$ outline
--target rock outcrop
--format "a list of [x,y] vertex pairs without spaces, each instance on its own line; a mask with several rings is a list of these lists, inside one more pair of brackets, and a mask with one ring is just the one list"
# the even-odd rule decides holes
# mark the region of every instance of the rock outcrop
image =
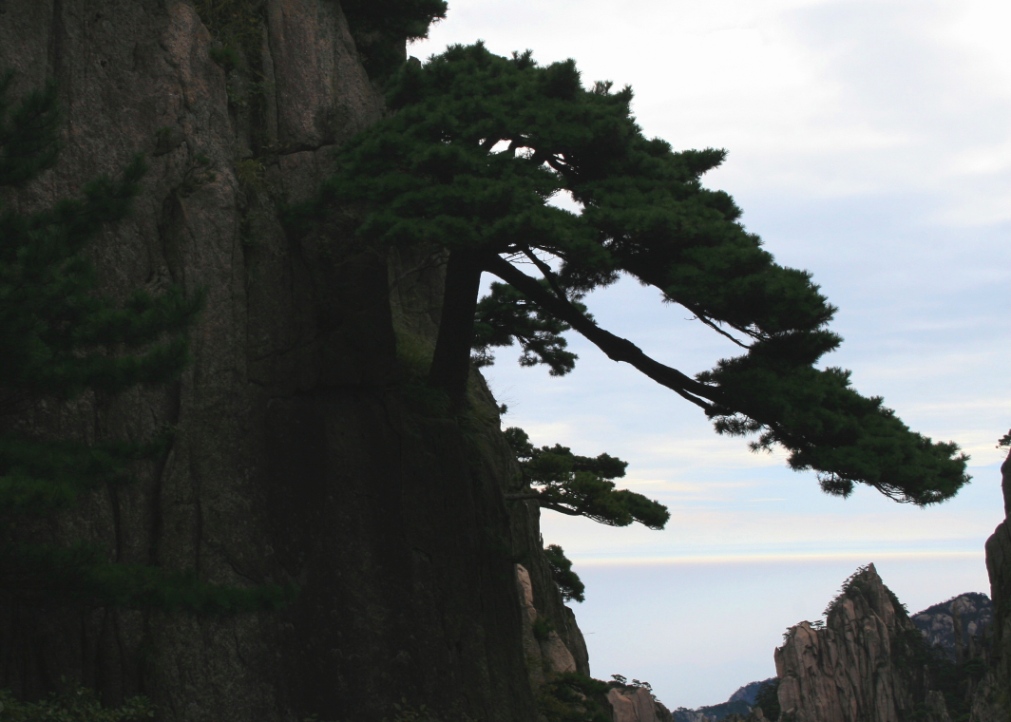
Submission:
[[295,603],[280,612],[211,619],[142,611],[36,609],[0,600],[0,685],[30,698],[45,693],[64,676],[97,688],[108,702],[143,693],[156,703],[160,722],[291,722],[307,718],[375,721],[423,705],[441,718],[526,722],[537,718],[522,645],[524,618],[516,591],[515,559],[521,558],[530,572],[535,609],[551,622],[577,669],[587,670],[585,647],[540,555],[536,508],[507,509],[502,490],[517,481],[492,403],[461,425],[413,400],[406,383],[415,351],[398,336],[395,319],[416,297],[440,304],[438,257],[416,273],[415,297],[398,285],[390,302],[391,259],[339,227],[309,238],[292,238],[281,228],[279,206],[309,197],[326,175],[333,148],[383,115],[382,100],[364,69],[338,0],[4,0],[0,2],[0,68],[16,71],[15,94],[56,81],[64,119],[63,152],[56,167],[10,202],[28,210],[74,194],[98,173],[117,175],[139,151],[150,165],[131,218],[104,233],[91,251],[104,292],[124,297],[135,288],[173,285],[206,293],[206,306],[192,333],[192,364],[171,388],[134,390],[117,399],[85,399],[58,421],[88,438],[138,437],[170,424],[177,431],[167,456],[137,471],[137,483],[94,495],[81,515],[68,515],[51,531],[56,538],[86,539],[114,551],[118,560],[194,570],[204,580],[231,585],[296,584],[301,590]]
[[1001,466],[1005,519],[986,542],[986,560],[991,589],[991,599],[994,607],[992,628],[990,668],[976,691],[970,719],[974,722],[1007,722],[1011,717],[1011,454]]
[[930,646],[939,650],[952,662],[961,661],[979,654],[978,648],[984,641],[990,630],[993,618],[993,604],[985,594],[977,593],[966,593],[930,607],[912,616],[912,620],[922,633]]
[[614,686],[608,691],[607,700],[611,706],[613,722],[673,722],[674,718],[672,714],[662,703],[658,702],[646,687],[638,686]]
[[780,684],[778,694],[782,719],[794,722],[904,722],[911,719],[945,722],[949,719],[942,697],[928,689],[919,655],[925,646],[920,633],[871,564],[861,569],[846,582],[840,595],[830,606],[823,628],[804,622],[788,630],[784,645],[775,651],[775,662]]
[[547,617],[539,613],[534,604],[534,591],[530,575],[527,569],[521,565],[516,565],[517,583],[523,609],[523,645],[532,687],[537,690],[551,675],[570,673],[578,671],[575,658]]

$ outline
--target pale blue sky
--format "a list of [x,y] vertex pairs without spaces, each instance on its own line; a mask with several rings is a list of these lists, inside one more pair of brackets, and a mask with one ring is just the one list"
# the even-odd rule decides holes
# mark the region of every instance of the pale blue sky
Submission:
[[[949,504],[925,510],[902,506],[864,489],[846,502],[820,493],[813,475],[789,472],[780,455],[751,455],[742,440],[716,437],[700,411],[573,337],[580,361],[570,377],[551,379],[543,370],[520,369],[507,351],[487,375],[497,397],[511,408],[504,423],[524,427],[538,444],[562,443],[587,456],[606,451],[630,462],[628,486],[668,504],[673,516],[667,530],[615,529],[545,513],[544,540],[563,545],[587,584],[587,602],[575,610],[588,638],[593,674],[606,679],[614,672],[649,681],[665,704],[691,706],[721,702],[739,685],[773,673],[772,652],[787,625],[818,616],[841,582],[859,565],[874,560],[885,581],[913,611],[964,591],[988,591],[981,545],[1002,517],[996,439],[1010,427],[1007,313],[1011,294],[1011,47],[1004,36],[1011,9],[995,0],[808,0],[612,1],[450,0],[449,17],[409,53],[424,58],[452,43],[483,39],[494,53],[531,49],[540,63],[575,57],[587,83],[604,78],[635,88],[634,112],[647,134],[663,137],[677,148],[724,147],[730,151],[726,166],[707,176],[707,185],[729,191],[745,211],[744,222],[784,264],[808,269],[839,310],[834,327],[846,341],[826,362],[854,370],[854,384],[865,395],[881,395],[913,429],[937,439],[954,440],[972,455],[974,483]],[[600,324],[628,337],[665,362],[691,373],[709,368],[728,348],[647,290],[626,282],[588,299]]]

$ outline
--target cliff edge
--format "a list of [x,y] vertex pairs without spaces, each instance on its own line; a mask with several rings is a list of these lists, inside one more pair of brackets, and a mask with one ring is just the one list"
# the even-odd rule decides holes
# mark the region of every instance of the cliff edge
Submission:
[[973,701],[971,718],[972,722],[1007,722],[1011,717],[1011,453],[1001,466],[1005,518],[986,541],[986,560],[991,589],[991,599],[993,604],[992,647],[989,670],[977,690]]
[[[516,581],[517,557],[529,568],[534,602],[566,643],[576,670],[588,669],[580,636],[544,571],[535,509],[507,509],[502,491],[518,482],[492,405],[478,405],[467,418],[447,417],[419,400],[410,374],[416,351],[396,332],[402,287],[391,294],[392,262],[385,250],[365,246],[338,224],[308,238],[291,238],[280,221],[283,206],[308,198],[326,176],[334,148],[382,116],[385,109],[337,0],[9,0],[0,4],[0,68],[15,70],[14,96],[56,81],[63,120],[62,154],[54,169],[10,200],[12,207],[31,210],[74,195],[97,174],[118,175],[136,153],[144,153],[149,167],[130,219],[105,230],[91,250],[103,293],[124,297],[137,288],[159,289],[170,283],[207,298],[191,336],[191,365],[171,388],[133,390],[115,399],[88,398],[55,414],[38,412],[34,422],[88,439],[145,437],[168,425],[176,432],[167,455],[138,469],[135,483],[95,493],[80,511],[62,517],[46,532],[53,539],[84,539],[111,550],[115,560],[193,571],[206,581],[242,587],[271,583],[299,587],[298,599],[280,612],[206,618],[151,611],[28,607],[0,597],[0,685],[30,699],[46,693],[64,677],[98,689],[107,703],[140,693],[153,699],[161,722],[296,722],[307,718],[376,721],[423,708],[442,719],[537,720],[523,644],[524,616]],[[438,258],[425,277],[427,300],[440,304]]]

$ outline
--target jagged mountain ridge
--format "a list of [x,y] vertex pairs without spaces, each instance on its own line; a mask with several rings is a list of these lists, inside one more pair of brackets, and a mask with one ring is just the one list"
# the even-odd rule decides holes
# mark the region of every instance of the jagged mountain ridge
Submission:
[[[962,655],[970,654],[970,639],[975,639],[977,646],[992,620],[992,604],[986,594],[972,592],[959,595],[933,605],[910,617],[930,647],[936,648],[954,663],[957,650],[955,628],[959,627],[963,634]],[[725,703],[704,706],[694,709],[678,708],[673,712],[675,722],[718,722],[734,715],[747,716],[754,704],[759,690],[777,678],[752,682],[739,688]]]

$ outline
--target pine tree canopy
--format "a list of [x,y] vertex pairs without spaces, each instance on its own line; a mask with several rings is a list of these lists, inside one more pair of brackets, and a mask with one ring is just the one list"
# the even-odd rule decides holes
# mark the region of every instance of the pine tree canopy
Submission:
[[671,516],[665,506],[642,495],[628,490],[616,490],[614,479],[624,477],[628,463],[605,453],[594,457],[574,455],[569,448],[559,445],[536,448],[530,443],[528,435],[521,429],[514,427],[505,430],[505,436],[520,464],[526,482],[533,491],[505,495],[508,500],[535,499],[541,507],[572,516],[582,516],[606,525],[623,527],[638,522],[651,529],[662,529]]
[[585,586],[577,574],[572,569],[572,562],[565,556],[563,547],[557,545],[550,545],[544,548],[544,554],[552,573],[552,577],[561,592],[564,601],[573,601],[581,602],[585,601]]
[[[423,65],[407,64],[393,80],[389,94],[390,116],[349,143],[340,153],[337,172],[324,186],[316,211],[338,206],[361,214],[360,237],[377,244],[432,244],[449,250],[444,305],[429,381],[459,404],[464,400],[472,346],[476,343],[481,363],[491,362],[490,348],[516,339],[524,349],[522,364],[547,363],[553,373],[566,373],[575,361],[560,335],[571,327],[616,361],[625,362],[702,409],[720,434],[757,435],[752,448],[785,447],[791,468],[816,470],[823,490],[846,497],[858,482],[870,485],[895,500],[924,505],[946,500],[968,481],[965,457],[953,443],[936,443],[912,431],[876,397],[863,397],[851,387],[848,371],[815,365],[842,340],[827,327],[835,312],[807,272],[778,265],[759,239],[740,224],[741,211],[727,193],[704,188],[700,177],[723,162],[725,151],[715,149],[676,151],[664,140],[646,138],[630,113],[631,90],[600,82],[585,88],[573,60],[540,67],[528,53],[500,58],[479,44],[453,47]],[[630,341],[597,325],[580,302],[589,291],[611,284],[624,274],[658,290],[664,302],[678,305],[741,350],[695,378],[655,360]],[[478,304],[481,273],[491,273],[503,283]],[[548,203],[557,194],[569,193],[578,210],[567,210]]]

